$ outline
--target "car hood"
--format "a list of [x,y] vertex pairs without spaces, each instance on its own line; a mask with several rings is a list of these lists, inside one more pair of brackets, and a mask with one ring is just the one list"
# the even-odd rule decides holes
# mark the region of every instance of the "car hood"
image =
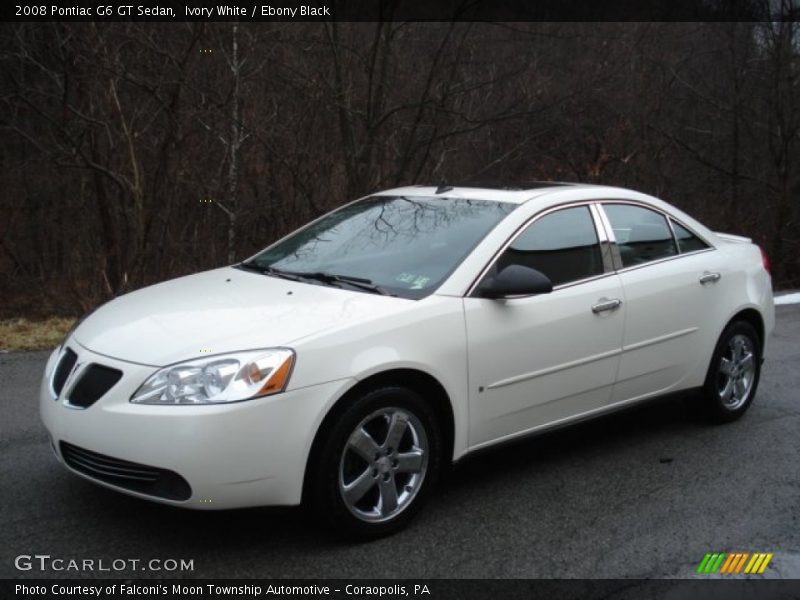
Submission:
[[161,366],[206,355],[242,350],[290,345],[307,336],[354,322],[360,322],[399,311],[415,301],[325,286],[291,281],[228,267],[170,280],[119,297],[103,305],[83,321],[72,335],[78,343],[94,352],[122,360],[156,366]]

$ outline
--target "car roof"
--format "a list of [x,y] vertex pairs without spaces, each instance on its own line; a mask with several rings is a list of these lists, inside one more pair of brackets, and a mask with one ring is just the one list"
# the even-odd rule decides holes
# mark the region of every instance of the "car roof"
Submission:
[[443,184],[439,186],[423,185],[406,186],[382,191],[372,195],[401,196],[421,196],[447,198],[455,198],[504,202],[520,205],[530,202],[544,209],[565,202],[596,200],[631,200],[639,202],[666,213],[694,232],[699,233],[704,240],[715,245],[718,240],[715,233],[700,222],[677,207],[655,197],[626,188],[604,185],[561,182],[530,182],[521,184],[469,184],[455,185]]
[[516,183],[503,182],[495,183],[490,182],[444,183],[438,186],[428,185],[412,185],[380,191],[373,195],[424,196],[478,199],[521,204],[531,199],[556,190],[599,189],[605,187],[588,184],[548,181],[531,181]]

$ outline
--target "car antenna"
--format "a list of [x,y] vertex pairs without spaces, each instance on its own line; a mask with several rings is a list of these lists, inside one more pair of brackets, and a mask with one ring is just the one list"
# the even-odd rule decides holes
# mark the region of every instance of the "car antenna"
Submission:
[[442,182],[436,189],[435,194],[439,194],[452,190],[453,188],[452,186],[448,186],[446,183]]

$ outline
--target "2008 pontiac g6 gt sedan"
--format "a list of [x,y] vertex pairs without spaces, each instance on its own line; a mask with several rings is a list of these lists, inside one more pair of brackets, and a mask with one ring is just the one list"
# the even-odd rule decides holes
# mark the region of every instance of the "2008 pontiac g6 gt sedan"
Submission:
[[698,390],[685,397],[720,422],[739,418],[753,401],[774,316],[769,263],[763,252],[747,238],[714,232],[680,210],[656,198],[621,188],[555,183],[534,183],[522,186],[412,186],[380,192],[345,205],[280,240],[242,263],[168,281],[115,298],[81,321],[49,358],[40,391],[41,414],[56,455],[70,470],[94,482],[142,498],[199,509],[306,504],[323,522],[351,535],[366,537],[388,534],[406,524],[432,490],[444,467],[478,449],[614,410],[677,390]]

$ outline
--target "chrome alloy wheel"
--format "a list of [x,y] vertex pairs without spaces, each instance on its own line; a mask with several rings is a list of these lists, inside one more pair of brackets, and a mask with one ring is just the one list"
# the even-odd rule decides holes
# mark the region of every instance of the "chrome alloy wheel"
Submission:
[[420,420],[408,411],[394,407],[377,410],[362,420],[355,428],[346,442],[339,466],[339,490],[346,506],[354,516],[366,522],[380,522],[390,520],[409,506],[421,488],[428,467],[429,447],[428,437]]
[[718,393],[724,407],[729,410],[735,410],[741,407],[746,401],[752,389],[756,372],[756,354],[753,342],[748,336],[737,334],[731,338],[726,349],[723,353],[718,368]]

